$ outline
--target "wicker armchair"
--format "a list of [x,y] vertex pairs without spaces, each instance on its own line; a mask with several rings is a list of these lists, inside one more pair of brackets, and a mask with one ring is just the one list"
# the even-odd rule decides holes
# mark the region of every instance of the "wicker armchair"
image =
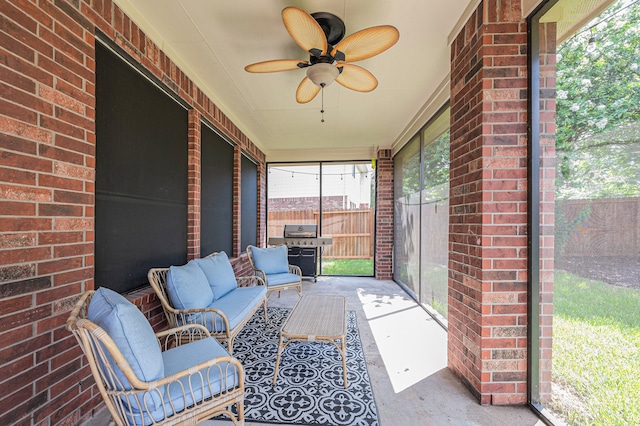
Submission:
[[[176,327],[186,324],[201,324],[219,341],[227,344],[227,349],[232,355],[234,339],[248,321],[261,305],[263,306],[265,324],[267,321],[267,302],[264,281],[258,276],[233,277],[237,283],[237,289],[222,297],[206,307],[191,308],[185,309],[176,307],[172,302],[167,284],[167,276],[170,268],[164,267],[162,268],[153,268],[148,271],[148,279],[151,286],[159,298],[170,327]],[[242,290],[251,287],[258,287],[263,292],[247,292]],[[233,305],[224,301],[230,294],[235,301]],[[220,253],[212,253],[203,259],[213,258]],[[243,295],[237,293],[250,293],[244,302]],[[238,301],[246,306],[238,308]],[[229,263],[228,268],[232,268]]]
[[[104,329],[88,319],[91,315],[89,306],[96,292],[88,291],[81,296],[66,323],[67,329],[73,333],[87,358],[92,374],[114,422],[118,425],[153,425],[196,424],[219,414],[228,415],[235,425],[244,425],[244,370],[239,361],[229,355],[203,326],[193,325],[171,329],[155,334],[156,340],[152,338],[151,346],[141,346],[137,349],[147,352],[157,351],[153,344],[159,345],[163,373],[155,380],[142,380],[136,370],[141,367],[131,360],[131,352],[124,346],[122,335],[116,332],[113,337]],[[140,330],[127,330],[127,324],[133,324],[133,329],[141,323],[134,321],[119,322],[123,332],[131,334],[132,341],[140,343]],[[115,312],[115,316],[121,315],[123,308],[133,311],[136,307],[121,296],[114,293],[124,301]],[[145,322],[152,337],[154,331],[138,309],[138,313]],[[236,403],[236,416],[229,408]],[[110,325],[102,324],[109,329]]]
[[295,289],[300,297],[302,294],[302,273],[300,267],[288,264],[287,249],[285,245],[280,245],[276,247],[264,248],[260,248],[250,245],[246,249],[251,266],[254,270],[255,275],[261,278],[266,283],[267,289],[267,300],[272,292],[278,292],[290,289]]

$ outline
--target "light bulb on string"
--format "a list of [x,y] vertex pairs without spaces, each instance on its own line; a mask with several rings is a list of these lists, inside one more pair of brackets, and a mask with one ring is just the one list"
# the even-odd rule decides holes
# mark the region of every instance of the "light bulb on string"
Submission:
[[596,40],[596,36],[592,34],[588,41],[587,47],[586,48],[586,52],[591,54],[595,52],[597,48]]

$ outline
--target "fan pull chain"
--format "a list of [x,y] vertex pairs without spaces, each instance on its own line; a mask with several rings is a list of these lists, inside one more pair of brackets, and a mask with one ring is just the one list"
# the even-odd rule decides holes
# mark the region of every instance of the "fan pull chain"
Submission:
[[321,83],[321,118],[321,122],[324,123],[324,91],[325,83]]

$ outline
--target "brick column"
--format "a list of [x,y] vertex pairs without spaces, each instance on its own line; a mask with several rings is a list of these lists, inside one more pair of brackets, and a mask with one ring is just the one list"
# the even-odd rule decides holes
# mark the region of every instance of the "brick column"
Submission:
[[242,151],[239,145],[234,145],[233,186],[233,255],[228,257],[239,257],[243,249],[241,246],[241,176]]
[[376,213],[375,224],[376,228],[375,237],[375,278],[379,280],[389,280],[393,279],[393,237],[394,225],[393,221],[394,209],[394,177],[392,153],[391,150],[378,150],[376,170]]
[[188,205],[187,232],[187,255],[188,259],[200,258],[200,249],[201,199],[200,195],[201,191],[201,115],[197,110],[193,109],[188,112]]
[[448,365],[482,404],[525,404],[527,400],[527,44],[526,23],[521,20],[520,0],[486,0],[481,3],[452,44],[451,95],[451,136],[449,270],[449,318]]
[[266,245],[267,232],[266,223],[267,207],[266,184],[266,176],[267,172],[265,163],[258,163],[257,167],[258,177],[258,182],[257,186],[258,194],[258,215],[257,244],[260,246]]

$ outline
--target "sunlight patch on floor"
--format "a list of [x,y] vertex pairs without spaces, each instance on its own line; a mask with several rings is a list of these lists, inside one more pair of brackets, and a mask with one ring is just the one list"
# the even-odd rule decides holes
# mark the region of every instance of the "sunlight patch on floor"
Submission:
[[399,393],[447,366],[447,336],[445,330],[411,299],[400,296],[383,296],[372,294],[360,289],[358,294],[374,338],[395,392]]

